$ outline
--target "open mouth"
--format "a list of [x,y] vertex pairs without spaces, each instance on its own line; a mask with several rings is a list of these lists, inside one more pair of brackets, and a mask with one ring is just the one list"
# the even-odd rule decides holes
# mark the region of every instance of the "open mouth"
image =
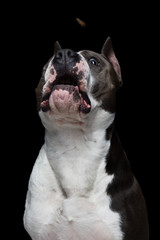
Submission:
[[64,74],[63,76],[57,77],[57,79],[52,83],[51,83],[49,87],[50,91],[45,94],[44,95],[42,99],[41,105],[42,111],[46,112],[46,111],[50,110],[50,101],[51,95],[53,100],[53,102],[54,100],[59,108],[67,106],[72,106],[76,104],[76,107],[78,104],[78,108],[79,112],[85,113],[85,114],[90,112],[91,108],[91,103],[87,93],[81,90],[81,85],[76,75]]

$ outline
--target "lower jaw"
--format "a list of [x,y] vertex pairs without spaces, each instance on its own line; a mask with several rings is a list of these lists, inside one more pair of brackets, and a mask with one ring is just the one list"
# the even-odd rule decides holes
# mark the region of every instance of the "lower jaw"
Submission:
[[78,86],[62,85],[56,85],[50,94],[44,96],[43,100],[41,103],[41,107],[43,112],[46,112],[50,110],[53,111],[59,111],[59,113],[66,113],[77,112],[86,114],[90,112],[91,108],[90,100],[85,92],[79,92],[79,90]]

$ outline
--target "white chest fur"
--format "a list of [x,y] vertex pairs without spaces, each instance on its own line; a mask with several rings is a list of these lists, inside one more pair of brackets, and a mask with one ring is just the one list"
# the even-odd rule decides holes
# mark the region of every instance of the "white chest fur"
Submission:
[[[120,217],[118,213],[114,212],[110,209],[110,198],[106,192],[107,187],[114,177],[113,175],[107,175],[105,171],[105,158],[110,146],[110,141],[105,141],[105,128],[101,129],[94,128],[92,124],[92,132],[89,126],[84,133],[83,129],[78,130],[72,129],[61,129],[54,135],[50,132],[46,132],[45,143],[41,150],[33,169],[30,179],[26,203],[26,208],[24,218],[24,224],[28,232],[33,240],[121,240],[123,235],[120,228]],[[113,117],[110,119],[113,121]]]
[[113,179],[113,175],[107,175],[104,170],[105,166],[104,162],[101,162],[97,170],[96,178],[92,187],[86,196],[78,196],[78,192],[72,196],[66,198],[60,185],[48,161],[45,151],[45,147],[43,146],[33,169],[30,180],[26,203],[26,208],[24,218],[24,224],[26,228],[33,240],[73,240],[77,239],[82,240],[122,240],[122,233],[120,229],[120,217],[118,213],[113,212],[110,208],[110,199],[105,192],[108,185]]
[[73,130],[67,129],[69,130],[62,130],[63,134],[59,134],[53,139],[48,135],[46,136],[47,154],[50,163],[53,170],[63,189],[67,195],[67,197],[74,196],[87,196],[92,189],[93,188],[97,173],[97,170],[101,162],[101,161],[105,161],[105,157],[109,149],[110,143],[105,141],[105,132],[99,132],[99,136],[93,136],[94,134],[93,132],[92,136],[86,136],[80,129],[79,131],[72,129]]

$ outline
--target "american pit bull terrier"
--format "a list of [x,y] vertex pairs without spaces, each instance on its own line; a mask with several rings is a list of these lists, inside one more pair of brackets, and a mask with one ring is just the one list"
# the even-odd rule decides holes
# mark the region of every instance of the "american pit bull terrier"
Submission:
[[29,186],[26,201],[24,217],[24,224],[25,228],[33,240],[149,240],[147,212],[144,198],[138,183],[131,171],[129,162],[114,129],[116,98],[117,89],[122,85],[120,66],[113,50],[110,38],[108,38],[102,48],[101,54],[86,50],[75,52],[70,49],[61,49],[60,44],[56,42],[53,56],[44,67],[40,81],[36,90],[39,115],[45,130],[45,141],[40,151],[32,171],[29,182]]

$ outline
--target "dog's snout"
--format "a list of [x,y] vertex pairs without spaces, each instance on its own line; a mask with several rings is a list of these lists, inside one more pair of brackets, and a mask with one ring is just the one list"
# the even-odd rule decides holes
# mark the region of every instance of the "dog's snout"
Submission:
[[60,50],[59,50],[56,52],[54,60],[59,63],[64,63],[64,62],[68,63],[74,61],[78,54],[72,50],[70,49],[62,49]]

